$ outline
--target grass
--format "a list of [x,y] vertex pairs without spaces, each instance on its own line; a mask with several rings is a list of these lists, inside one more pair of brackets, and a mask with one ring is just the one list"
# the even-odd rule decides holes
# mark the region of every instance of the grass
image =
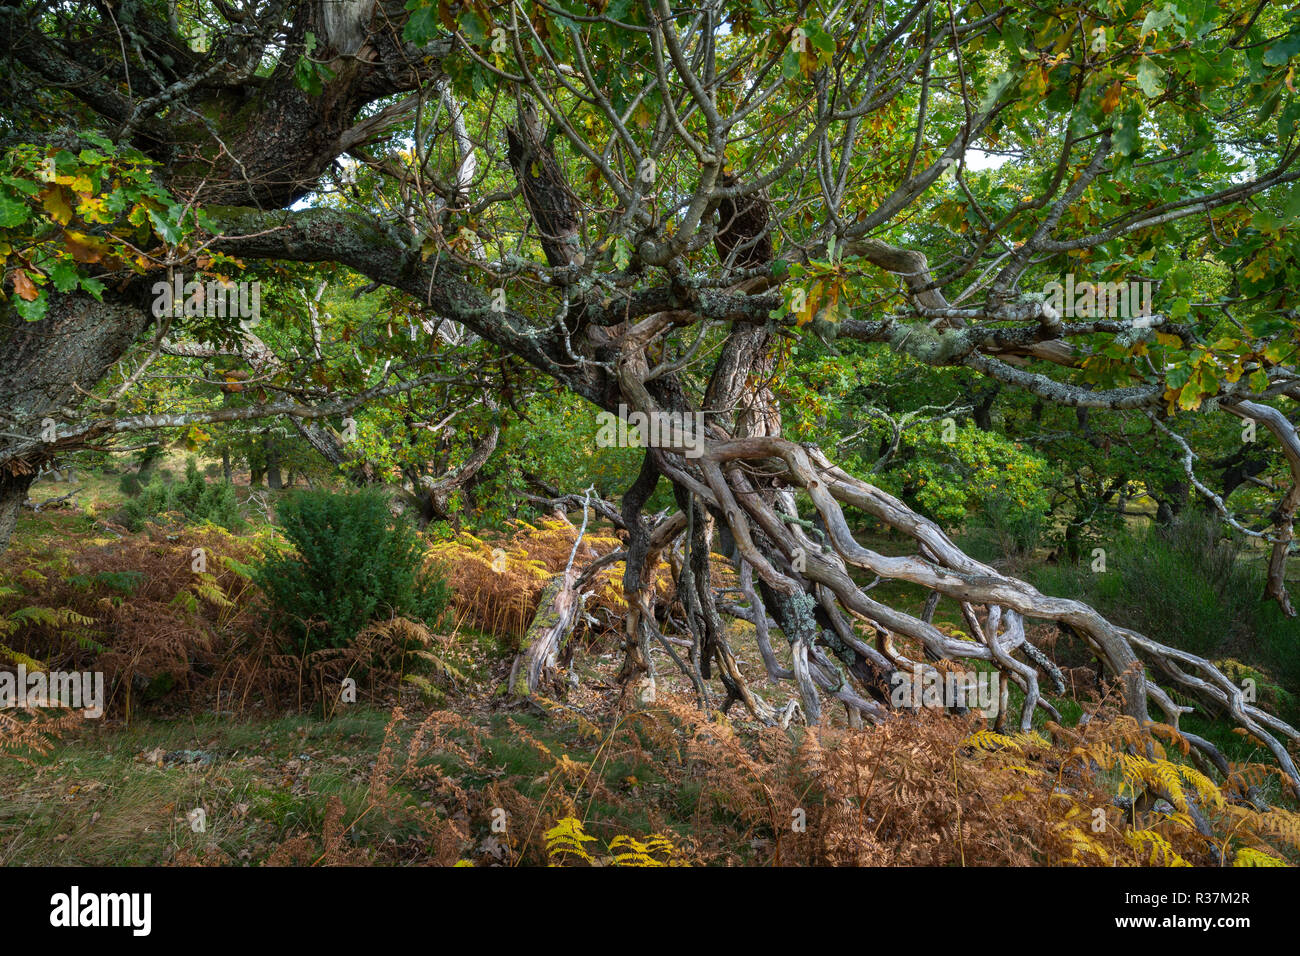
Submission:
[[[185,721],[138,720],[130,724],[91,724],[28,768],[14,762],[0,763],[0,865],[157,865],[171,860],[181,848],[202,856],[216,846],[236,860],[256,860],[292,831],[319,823],[329,796],[338,795],[350,812],[360,812],[367,792],[367,765],[382,741],[387,714],[381,711],[355,711],[325,723],[303,716],[235,722],[212,715]],[[197,807],[206,812],[206,832],[195,832],[186,814]],[[170,757],[194,750],[213,757],[210,763],[188,763]],[[381,840],[386,833],[367,834]]]
[[[390,715],[382,710],[356,709],[326,721],[303,715],[237,720],[208,715],[188,720],[142,720],[86,725],[29,767],[10,761],[0,763],[0,865],[151,866],[172,862],[182,852],[195,858],[258,864],[292,834],[319,831],[331,796],[341,800],[350,840],[362,847],[389,847],[400,858],[419,831],[413,819],[400,814],[368,812],[370,772]],[[483,744],[483,760],[469,769],[444,752],[427,757],[469,790],[480,790],[499,780],[535,801],[555,792],[554,760],[516,732],[511,720],[553,752],[596,767],[579,802],[590,831],[606,836],[662,829],[688,834],[698,789],[672,787],[646,763],[601,751],[602,739],[581,732],[576,724],[528,716],[484,713],[474,719]],[[429,806],[419,784],[397,788],[407,805]],[[593,789],[647,797],[643,800],[613,801],[590,797]],[[205,831],[196,833],[187,815],[197,807],[205,810]],[[211,756],[211,762],[184,760]]]

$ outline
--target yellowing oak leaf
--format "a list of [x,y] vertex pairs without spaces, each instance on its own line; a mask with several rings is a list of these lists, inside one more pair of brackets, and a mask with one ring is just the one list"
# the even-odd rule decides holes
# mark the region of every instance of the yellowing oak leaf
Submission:
[[53,220],[61,225],[66,225],[72,219],[72,212],[67,195],[63,187],[56,185],[46,190],[42,199],[42,205]]

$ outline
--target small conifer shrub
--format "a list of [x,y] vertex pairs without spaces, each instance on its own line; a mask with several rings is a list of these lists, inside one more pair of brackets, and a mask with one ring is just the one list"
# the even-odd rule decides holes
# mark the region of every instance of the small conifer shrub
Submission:
[[255,578],[264,591],[287,651],[300,654],[348,646],[369,624],[399,616],[436,626],[449,601],[449,590],[442,576],[426,567],[423,543],[411,525],[392,519],[383,495],[375,491],[336,493],[319,490],[304,490],[287,495],[278,507],[277,522],[294,551],[270,556],[260,567]]

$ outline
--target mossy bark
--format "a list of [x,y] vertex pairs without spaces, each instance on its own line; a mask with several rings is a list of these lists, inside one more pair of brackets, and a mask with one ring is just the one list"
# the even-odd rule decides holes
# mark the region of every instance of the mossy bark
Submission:
[[509,685],[512,696],[522,699],[532,697],[542,688],[555,680],[555,670],[559,653],[576,623],[580,604],[579,597],[575,589],[576,573],[572,570],[555,574],[544,588],[540,597],[537,611],[521,642],[521,649],[512,667]]

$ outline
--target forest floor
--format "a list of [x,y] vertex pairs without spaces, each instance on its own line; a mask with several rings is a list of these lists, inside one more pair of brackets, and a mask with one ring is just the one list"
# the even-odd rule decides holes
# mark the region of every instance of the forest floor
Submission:
[[[716,777],[691,775],[678,739],[634,724],[651,713],[678,726],[695,699],[692,685],[660,646],[653,647],[660,700],[629,713],[619,708],[621,654],[613,637],[575,648],[564,698],[541,707],[506,704],[505,689],[512,654],[501,643],[467,629],[451,638],[482,659],[469,682],[445,688],[436,702],[413,689],[321,714],[319,707],[298,713],[191,700],[184,707],[142,708],[128,722],[119,712],[72,727],[25,762],[0,759],[0,865],[135,865],[281,862],[305,835],[313,835],[314,849],[297,862],[417,863],[430,861],[504,864],[545,859],[545,834],[563,810],[608,845],[617,838],[663,834],[682,856],[724,864],[770,861],[770,828],[755,824],[751,806],[728,810]],[[122,498],[113,480],[85,475],[74,485],[42,481],[31,494],[39,502],[77,489],[80,507],[23,513],[19,546],[97,533]],[[793,686],[766,678],[751,626],[738,622],[729,632],[733,651],[755,690],[780,711],[793,697]],[[925,595],[905,584],[885,582],[872,595],[917,613]],[[1069,725],[1078,720],[1089,693],[1048,696]],[[1225,731],[1220,738],[1236,761],[1259,759],[1260,748]],[[760,727],[736,706],[726,726],[748,741],[760,740]],[[451,848],[432,846],[430,819],[455,825]],[[934,620],[942,628],[961,628],[959,609],[942,602]],[[406,760],[407,746],[432,736],[446,743]],[[1053,633],[1041,626],[1030,635],[1042,646],[1053,647]],[[870,545],[886,551],[904,544],[883,537]],[[844,710],[827,706],[833,723],[844,726]],[[1068,648],[1062,648],[1061,664],[1077,665]]]

